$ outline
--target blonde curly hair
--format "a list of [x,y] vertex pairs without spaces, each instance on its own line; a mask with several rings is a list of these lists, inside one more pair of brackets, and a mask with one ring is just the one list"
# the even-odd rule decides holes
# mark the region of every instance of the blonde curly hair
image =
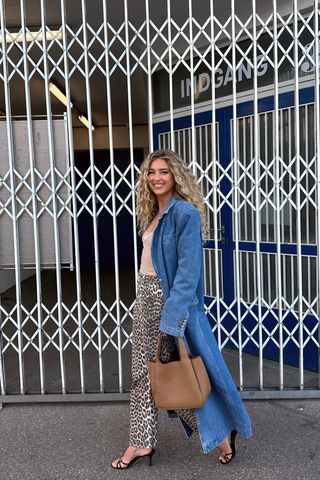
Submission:
[[169,150],[157,150],[147,156],[141,165],[137,191],[137,216],[140,235],[144,232],[158,209],[157,197],[151,190],[148,185],[148,174],[151,162],[156,159],[164,159],[168,164],[169,169],[172,173],[175,181],[174,194],[175,198],[186,200],[195,206],[199,211],[201,218],[202,232],[203,238],[207,238],[207,228],[204,201],[198,185],[196,179],[182,158],[176,152]]

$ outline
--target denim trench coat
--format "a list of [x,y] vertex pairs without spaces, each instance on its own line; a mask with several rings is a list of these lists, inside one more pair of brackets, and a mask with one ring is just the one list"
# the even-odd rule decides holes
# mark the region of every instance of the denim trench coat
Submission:
[[[212,391],[203,407],[196,410],[198,428],[203,451],[207,453],[221,443],[231,430],[237,430],[239,434],[245,437],[251,436],[251,426],[249,417],[222,356],[204,310],[203,285],[203,271],[201,225],[201,219],[198,211],[191,203],[172,197],[163,212],[154,231],[151,250],[152,259],[155,271],[160,279],[164,296],[164,304],[161,315],[160,330],[170,335],[184,337],[192,355],[201,355],[206,367],[212,386]],[[188,436],[193,432],[185,423],[184,426]]]

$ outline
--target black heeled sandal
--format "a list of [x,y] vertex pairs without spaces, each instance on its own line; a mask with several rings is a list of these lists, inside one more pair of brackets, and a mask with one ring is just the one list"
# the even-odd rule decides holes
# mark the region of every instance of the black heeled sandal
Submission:
[[118,469],[120,470],[129,468],[135,464],[135,463],[143,458],[149,458],[149,466],[152,466],[152,458],[155,452],[155,449],[153,449],[147,454],[135,456],[131,461],[127,463],[122,460],[122,457],[118,459],[116,465],[114,466],[111,462],[111,467],[116,470]]
[[223,458],[220,458],[220,463],[223,465],[225,465],[231,462],[235,456],[236,455],[235,438],[236,440],[237,431],[232,429],[230,437],[230,442],[231,452],[227,453],[221,452]]

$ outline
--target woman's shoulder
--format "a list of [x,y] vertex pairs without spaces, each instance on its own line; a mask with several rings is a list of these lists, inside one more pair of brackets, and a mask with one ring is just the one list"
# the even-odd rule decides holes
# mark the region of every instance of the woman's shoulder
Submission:
[[187,201],[180,199],[178,199],[175,203],[173,210],[173,215],[177,224],[185,224],[185,222],[189,222],[190,221],[199,223],[201,220],[199,211],[194,205]]
[[174,208],[175,212],[180,213],[186,213],[192,215],[199,215],[199,212],[197,208],[191,203],[185,200],[181,199],[177,199],[177,200],[175,203]]

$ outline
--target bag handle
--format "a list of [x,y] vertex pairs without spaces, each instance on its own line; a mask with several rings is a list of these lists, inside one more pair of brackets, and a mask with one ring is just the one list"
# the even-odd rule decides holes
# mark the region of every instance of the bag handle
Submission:
[[[180,361],[189,359],[189,354],[185,343],[182,337],[179,336],[178,339],[179,351]],[[157,344],[157,348],[156,359],[155,358],[156,363],[162,363],[161,360],[161,348],[162,334],[160,333]]]

